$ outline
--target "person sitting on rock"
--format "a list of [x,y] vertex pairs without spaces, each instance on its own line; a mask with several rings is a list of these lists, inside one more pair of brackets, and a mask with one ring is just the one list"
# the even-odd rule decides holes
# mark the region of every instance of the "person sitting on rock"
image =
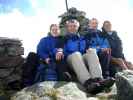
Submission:
[[102,72],[98,57],[97,58],[96,50],[94,49],[89,49],[86,53],[86,42],[84,36],[78,34],[79,23],[78,21],[74,19],[69,19],[71,20],[66,21],[66,29],[67,31],[65,35],[65,39],[64,48],[62,50],[63,53],[61,53],[57,52],[56,55],[57,60],[61,60],[60,57],[61,59],[64,55],[64,58],[69,65],[69,67],[73,69],[76,75],[78,80],[87,90],[87,92],[94,94],[96,94],[100,92],[105,88],[109,87],[113,85],[114,81],[110,80],[111,79],[104,80],[102,74]]
[[122,70],[128,69],[132,69],[133,71],[133,66],[130,62],[126,61],[123,53],[123,49],[121,40],[117,34],[117,33],[116,31],[112,31],[112,26],[110,21],[104,21],[102,28],[102,35],[106,38],[108,39],[111,49],[111,57],[110,72],[111,74],[114,78],[116,71],[116,65],[121,67]]
[[97,52],[97,54],[99,58],[100,63],[102,68],[103,76],[105,79],[110,77],[109,72],[110,56],[111,58],[110,46],[107,39],[103,37],[102,38],[102,34],[101,31],[97,29],[98,25],[98,20],[96,18],[92,18],[89,22],[88,32],[85,36],[87,44],[87,48],[89,51],[89,48],[95,48]]
[[37,55],[39,56],[40,60],[40,64],[37,69],[37,74],[35,80],[35,82],[47,81],[55,81],[59,80],[57,78],[57,74],[55,60],[55,55],[54,57],[56,50],[56,45],[60,37],[60,30],[58,25],[56,24],[52,24],[50,27],[50,34],[48,36],[41,39],[37,47]]

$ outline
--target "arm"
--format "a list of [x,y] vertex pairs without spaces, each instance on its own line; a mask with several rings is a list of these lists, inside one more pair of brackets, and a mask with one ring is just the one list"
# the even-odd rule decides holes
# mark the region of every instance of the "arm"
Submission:
[[116,57],[119,58],[126,59],[124,57],[123,50],[122,41],[121,40],[118,36],[116,32],[114,32],[114,34],[116,38],[117,47],[116,50],[117,54],[116,52]]
[[65,37],[61,36],[60,36],[56,44],[56,48],[54,49],[54,53],[57,61],[59,61],[64,58],[64,49],[65,39],[66,41]]
[[103,43],[101,45],[101,51],[103,52],[107,52],[105,53],[111,54],[111,50],[108,40],[105,38],[103,38]]
[[49,55],[47,54],[49,54],[46,43],[46,38],[42,38],[44,39],[41,39],[37,47],[37,53],[42,60],[46,60],[45,61],[47,64],[48,62],[50,59],[49,60]]
[[111,63],[114,64],[115,64],[122,68],[123,69],[128,69],[127,65],[124,60],[120,58],[116,58],[112,57],[111,59]]

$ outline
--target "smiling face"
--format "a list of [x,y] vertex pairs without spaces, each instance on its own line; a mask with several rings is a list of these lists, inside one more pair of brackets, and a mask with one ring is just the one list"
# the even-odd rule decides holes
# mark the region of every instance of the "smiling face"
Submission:
[[78,31],[79,27],[79,22],[75,20],[70,20],[72,21],[67,21],[66,24],[66,28],[68,33],[76,33]]
[[55,37],[60,35],[60,29],[58,25],[56,24],[52,24],[50,28],[50,31],[51,35]]
[[95,29],[96,30],[98,26],[98,22],[97,19],[94,18],[89,21],[89,26],[91,29]]
[[103,29],[107,32],[111,32],[112,28],[112,26],[110,22],[109,21],[105,21],[103,24]]

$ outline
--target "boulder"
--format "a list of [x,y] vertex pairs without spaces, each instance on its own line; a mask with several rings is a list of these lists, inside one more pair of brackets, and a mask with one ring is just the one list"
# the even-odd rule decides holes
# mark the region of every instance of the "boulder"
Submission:
[[21,40],[12,38],[0,37],[0,83],[1,83],[3,88],[7,88],[9,86],[7,85],[13,82],[20,81],[21,81],[22,71],[22,66],[24,62],[24,58],[22,56],[24,53],[24,47],[23,49]]
[[17,93],[13,96],[12,95],[11,100],[99,100],[98,98],[94,97],[87,97],[86,93],[83,91],[83,87],[78,84],[71,82],[70,83],[64,82],[43,82],[36,84],[30,87],[25,88],[21,91]]
[[118,100],[133,100],[133,71],[129,70],[125,70],[125,71],[120,72],[116,74],[116,80],[117,92]]

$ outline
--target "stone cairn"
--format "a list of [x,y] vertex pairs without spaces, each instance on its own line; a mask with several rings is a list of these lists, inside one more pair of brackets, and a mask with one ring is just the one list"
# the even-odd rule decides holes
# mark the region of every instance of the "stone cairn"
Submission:
[[65,30],[66,32],[64,25],[65,27],[65,22],[70,19],[74,19],[78,20],[80,24],[79,33],[81,34],[85,33],[84,34],[86,33],[85,29],[88,27],[88,23],[89,19],[87,18],[86,17],[86,13],[83,11],[77,10],[77,9],[73,7],[71,8],[66,12],[59,16],[60,19],[61,17],[60,26],[61,30],[61,34],[64,34]]
[[0,88],[7,87],[10,83],[17,82],[21,80],[22,72],[22,65],[24,61],[23,57],[22,56],[24,53],[24,47],[23,49],[22,44],[20,40],[18,39],[13,39],[2,37],[0,37]]

